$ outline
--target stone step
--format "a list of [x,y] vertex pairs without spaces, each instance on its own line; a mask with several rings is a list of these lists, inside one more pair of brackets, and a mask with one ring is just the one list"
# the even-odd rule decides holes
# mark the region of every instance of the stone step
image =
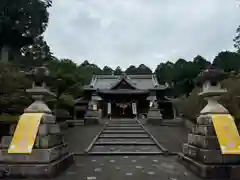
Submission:
[[127,134],[125,133],[130,134],[135,134],[142,133],[146,133],[145,130],[103,130],[103,132],[101,133],[108,134],[106,133],[111,134]]
[[150,136],[147,134],[102,134],[101,133],[100,138],[147,138]]
[[116,143],[135,142],[133,143],[137,142],[142,143],[140,142],[145,143],[149,143],[154,142],[148,137],[144,138],[100,138],[95,142],[98,143],[108,143],[108,142],[112,143]]
[[109,130],[142,130],[142,127],[141,126],[135,127],[108,127],[108,126],[104,129]]
[[108,124],[107,127],[140,127],[140,125],[138,124]]
[[141,125],[137,124],[109,124],[106,126],[114,127],[112,126],[117,127],[138,127]]
[[161,151],[155,152],[147,152],[149,151],[143,152],[144,151],[138,152],[130,152],[132,151],[126,152],[128,151],[122,152],[98,152],[94,151],[96,152],[88,152],[89,155],[105,156],[111,155],[126,156],[126,157],[129,156],[133,155],[134,156],[149,156],[164,155],[165,153]]
[[159,146],[153,145],[122,145],[124,146],[118,145],[94,145],[90,152],[163,152],[157,147]]
[[109,124],[138,124],[138,122],[136,121],[109,121]]
[[95,145],[105,145],[103,146],[108,145],[123,145],[121,146],[130,145],[154,145],[156,144],[152,141],[153,142],[141,142],[131,141],[127,142],[129,141],[121,142],[113,142],[107,141],[109,142],[96,142]]

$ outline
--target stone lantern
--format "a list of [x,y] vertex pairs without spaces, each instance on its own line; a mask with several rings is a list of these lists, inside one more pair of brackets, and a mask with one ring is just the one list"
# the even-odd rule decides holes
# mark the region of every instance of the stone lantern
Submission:
[[34,102],[27,108],[23,111],[26,113],[30,112],[31,113],[33,112],[52,113],[52,112],[45,103],[44,100],[55,97],[55,94],[50,91],[49,90],[47,87],[46,82],[49,82],[50,78],[50,74],[49,70],[45,67],[38,67],[27,73],[27,77],[28,76],[33,80],[32,87],[31,89],[27,89],[26,92],[31,95],[34,100]]
[[147,97],[147,99],[149,102],[149,108],[147,116],[147,123],[150,124],[155,125],[159,125],[161,124],[162,116],[161,112],[158,106],[157,98],[155,92],[151,92],[150,96]]
[[222,89],[220,82],[225,77],[225,73],[223,71],[216,69],[211,68],[213,69],[208,69],[202,72],[197,78],[197,84],[202,86],[202,92],[198,94],[203,97],[203,98],[207,100],[207,105],[201,110],[200,114],[206,114],[211,113],[216,114],[216,113],[220,114],[224,113],[227,114],[229,113],[227,109],[220,104],[217,101],[219,97],[220,96],[226,93],[227,91],[226,89]]
[[[226,90],[221,88],[220,81],[224,79],[225,74],[223,71],[211,68],[204,71],[197,77],[197,84],[202,86],[202,92],[198,94],[206,99],[208,103],[201,111],[199,116],[197,118],[197,124],[192,127],[191,131],[188,135],[188,142],[183,144],[183,153],[179,153],[179,159],[186,167],[197,175],[203,178],[220,179],[239,179],[240,175],[240,167],[239,165],[240,159],[239,155],[235,154],[223,154],[220,145],[215,128],[213,124],[213,119],[216,121],[221,121],[225,129],[229,131],[229,127],[223,122],[231,116],[226,108],[221,105],[217,101],[220,95],[226,93]],[[221,118],[214,119],[217,115]],[[191,107],[188,109],[191,110]]]
[[1,140],[1,146],[0,150],[1,154],[0,159],[0,168],[4,170],[4,175],[10,177],[14,176],[27,177],[50,177],[62,172],[65,170],[74,162],[72,153],[70,153],[67,145],[64,141],[63,134],[62,134],[59,126],[56,122],[56,118],[46,104],[45,105],[44,99],[47,97],[54,97],[54,94],[50,92],[47,88],[45,83],[48,79],[49,75],[49,70],[44,67],[39,67],[26,74],[33,79],[33,84],[31,89],[25,90],[33,97],[34,101],[29,107],[24,110],[24,114],[34,117],[37,114],[42,114],[35,141],[33,147],[32,152],[29,154],[17,153],[19,154],[9,154],[8,149],[10,145],[14,135],[17,124],[11,125],[9,135],[3,136]]
[[85,114],[84,118],[85,124],[97,124],[101,123],[101,112],[98,107],[99,101],[103,100],[102,99],[101,97],[96,94],[98,93],[93,93],[91,97],[91,100],[89,101],[88,108]]

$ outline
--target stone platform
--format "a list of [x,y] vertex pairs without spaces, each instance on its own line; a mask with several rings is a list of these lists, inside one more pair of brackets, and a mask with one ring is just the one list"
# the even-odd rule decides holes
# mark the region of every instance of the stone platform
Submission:
[[233,165],[235,164],[228,164],[230,165],[224,164],[204,164],[189,157],[182,154],[180,154],[179,157],[179,161],[187,167],[188,169],[202,178],[213,178],[213,177],[217,179],[238,179],[240,174],[240,166],[239,164]]
[[26,175],[29,177],[38,177],[43,178],[54,177],[58,175],[64,171],[72,164],[73,164],[73,155],[71,154],[66,154],[66,155],[57,160],[50,163],[39,163],[35,162],[35,164],[0,164],[0,169],[3,169],[3,177],[6,176],[7,178],[10,173],[11,179],[14,177],[25,177]]

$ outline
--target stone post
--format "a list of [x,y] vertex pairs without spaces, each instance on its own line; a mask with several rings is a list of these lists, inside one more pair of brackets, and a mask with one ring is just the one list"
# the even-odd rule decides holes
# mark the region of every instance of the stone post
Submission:
[[52,112],[44,102],[44,98],[48,97],[52,97],[55,95],[47,89],[44,81],[47,76],[49,76],[49,71],[44,67],[39,67],[30,73],[34,80],[32,89],[27,89],[27,92],[33,97],[34,101],[29,107],[24,110],[24,113],[44,113],[40,123],[37,136],[31,154],[8,154],[8,149],[15,131],[16,125],[13,125],[10,129],[9,135],[3,137],[1,141],[1,145],[0,168],[3,168],[6,176],[37,177],[47,177],[55,175],[65,170],[69,165],[73,163],[73,156],[69,152],[67,144],[65,143],[58,124],[56,122],[56,117],[52,113]]
[[[224,78],[224,72],[214,69],[204,70],[204,72],[198,76],[197,80],[202,86],[202,91],[199,95],[205,98],[208,102],[206,106],[201,110],[200,115],[197,119],[197,125],[193,126],[191,131],[188,135],[188,142],[183,144],[183,153],[179,155],[179,160],[188,168],[192,171],[199,176],[203,178],[220,179],[240,179],[240,156],[232,154],[228,155],[222,154],[219,142],[212,122],[214,115],[220,115],[227,114],[227,116],[231,116],[226,108],[217,102],[218,97],[226,92],[226,90],[222,89],[219,81]],[[219,119],[223,121],[225,119]]]

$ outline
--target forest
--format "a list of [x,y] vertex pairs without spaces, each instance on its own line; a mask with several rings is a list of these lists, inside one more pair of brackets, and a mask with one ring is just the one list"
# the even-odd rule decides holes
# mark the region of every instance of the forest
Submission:
[[144,64],[137,66],[132,65],[124,70],[119,67],[113,69],[107,65],[102,69],[96,65],[87,60],[83,60],[81,64],[76,64],[74,59],[59,59],[54,56],[48,44],[45,40],[43,34],[47,27],[49,18],[48,8],[52,5],[52,0],[40,0],[18,1],[0,0],[0,47],[1,51],[0,62],[0,114],[5,114],[18,115],[31,103],[31,98],[26,94],[25,89],[31,86],[31,80],[22,72],[27,72],[34,67],[43,66],[47,66],[55,80],[51,82],[48,86],[57,96],[55,101],[57,108],[57,114],[70,114],[74,104],[74,100],[82,95],[82,90],[83,86],[89,83],[93,74],[146,74],[155,73],[160,83],[167,83],[171,85],[171,96],[178,99],[176,106],[181,114],[191,119],[197,115],[206,102],[197,95],[201,88],[196,86],[195,79],[201,71],[211,66],[222,69],[228,73],[228,77],[221,83],[229,91],[219,99],[237,119],[240,118],[240,100],[237,99],[240,95],[240,25],[236,30],[236,35],[233,41],[233,45],[236,49],[236,52],[225,51],[219,52],[214,59],[205,59],[203,56],[196,54],[195,58],[186,60],[180,58],[176,60],[170,60],[165,63],[159,62],[159,65],[153,71]]

